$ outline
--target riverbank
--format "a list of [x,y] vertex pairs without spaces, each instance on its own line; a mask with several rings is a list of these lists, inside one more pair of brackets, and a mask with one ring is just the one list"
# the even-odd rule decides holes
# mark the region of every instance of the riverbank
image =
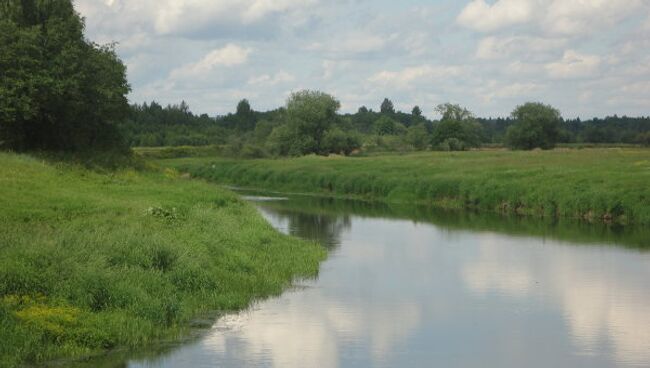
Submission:
[[650,224],[650,150],[636,148],[599,148],[595,149],[561,149],[550,151],[499,151],[433,152],[365,157],[327,157],[311,156],[288,159],[239,160],[222,158],[195,157],[160,160],[162,164],[218,183],[283,191],[319,194],[384,201],[391,203],[423,203],[445,208],[467,208],[479,210],[554,218],[561,217],[620,223]]
[[206,312],[218,313],[246,308],[252,301],[281,293],[295,278],[315,276],[326,251],[321,246],[283,235],[273,229],[253,208],[234,194],[204,182],[185,179],[172,169],[163,173],[123,170],[101,173],[66,164],[51,164],[28,156],[0,153],[0,251],[0,366],[9,367],[61,358],[82,357],[115,348],[135,348],[166,338],[175,338],[184,335],[192,318]]

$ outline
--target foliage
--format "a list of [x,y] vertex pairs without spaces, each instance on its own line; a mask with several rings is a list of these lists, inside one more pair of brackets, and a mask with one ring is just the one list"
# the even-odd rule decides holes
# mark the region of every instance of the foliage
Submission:
[[[380,135],[396,135],[404,131],[404,127],[401,124],[390,117],[385,115],[381,115],[373,124],[373,130],[375,134]],[[402,126],[400,130],[400,125]]]
[[[298,128],[298,124],[292,123],[286,108],[262,112],[252,110],[249,101],[244,99],[237,104],[236,113],[211,118],[206,115],[197,116],[191,113],[185,103],[163,107],[156,102],[140,105],[133,105],[128,120],[119,125],[131,146],[219,145],[224,147],[223,153],[233,157],[298,156],[308,153],[328,154],[332,152],[325,143],[319,149],[315,136]],[[441,122],[432,121],[423,116],[418,106],[409,113],[398,111],[387,113],[375,112],[362,105],[355,114],[330,114],[330,128],[350,136],[349,142],[364,141],[364,151],[384,150],[399,152],[430,147],[443,150],[463,150],[484,145],[503,145],[507,129],[515,123],[514,118],[475,118],[471,112],[461,106],[447,103],[436,107],[441,116]],[[650,130],[650,118],[614,117],[586,121],[568,120],[562,123],[559,131],[558,142],[568,143],[577,142],[643,143],[636,137]],[[374,135],[386,137],[393,135],[402,137],[402,141],[390,138],[381,138]],[[420,140],[423,135],[431,140],[425,143]],[[327,131],[320,129],[324,140]]]
[[481,142],[481,127],[476,120],[471,112],[465,108],[455,104],[446,103],[436,107],[436,111],[442,115],[442,119],[434,128],[432,136],[432,142],[434,146],[443,150],[464,150],[471,147],[478,147]]
[[540,103],[535,103],[529,102],[516,108],[512,113],[512,117],[515,121],[515,124],[508,128],[506,135],[506,144],[513,149],[521,149],[528,150],[536,148],[550,149],[556,146],[560,133],[561,116],[559,111],[551,106]]
[[416,150],[423,150],[427,148],[431,139],[429,133],[423,123],[418,125],[412,126],[408,128],[405,139],[407,143],[411,145]]
[[387,98],[385,98],[382,102],[380,108],[380,112],[383,114],[391,114],[395,113],[393,102]]
[[323,248],[278,233],[249,205],[232,193],[203,182],[186,180],[180,175],[124,170],[103,174],[64,164],[44,164],[41,160],[14,154],[0,153],[0,181],[3,189],[0,195],[0,250],[0,366],[36,365],[40,362],[63,357],[81,357],[111,348],[132,348],[163,339],[176,339],[193,318],[206,312],[239,309],[260,298],[278,294],[298,276],[313,277],[324,254]]
[[323,141],[323,146],[326,152],[348,155],[361,146],[361,140],[357,133],[347,133],[337,127],[335,127],[326,131]]
[[636,144],[637,143],[638,143],[646,147],[650,147],[650,131],[648,131],[646,132],[637,134],[635,137]]
[[445,151],[463,151],[467,149],[466,143],[463,141],[454,137],[450,137],[452,138],[447,138],[443,141],[441,142],[439,146],[440,150]]
[[[318,91],[303,90],[292,94],[287,102],[286,111],[286,122],[275,127],[268,136],[266,147],[272,154],[282,156],[296,156],[314,153],[324,155],[331,153],[349,153],[360,146],[360,141],[354,133],[344,131],[345,127],[345,120],[339,118],[336,113],[340,106],[339,102],[328,94]],[[266,132],[260,131],[258,136],[263,136]]]
[[296,192],[328,193],[386,201],[413,203],[418,202],[440,206],[461,208],[465,207],[483,210],[553,217],[585,218],[590,220],[629,223],[650,224],[650,152],[646,149],[614,149],[555,150],[551,151],[495,151],[441,152],[347,158],[339,160],[329,160],[316,157],[308,157],[285,160],[264,160],[244,161],[203,158],[179,159],[166,164],[195,175],[222,183]]
[[128,107],[126,95],[129,91],[124,64],[119,60],[112,45],[100,46],[85,39],[83,34],[84,26],[83,20],[74,10],[71,0],[25,0],[4,2],[0,8],[0,87],[0,139],[4,147],[20,151],[31,150],[54,150],[75,151],[123,148],[121,138],[113,123],[124,117]]
[[254,129],[255,127],[256,118],[248,100],[243,98],[238,104],[236,108],[236,113],[235,115],[237,119],[236,129],[242,131],[248,131]]
[[223,144],[227,141],[225,128],[217,124],[215,120],[206,115],[196,116],[189,110],[189,106],[183,101],[179,104],[164,107],[153,100],[150,104],[145,103],[141,105],[135,104],[131,106],[128,117],[119,124],[120,130],[128,143],[132,146],[148,147],[167,146],[191,146]]

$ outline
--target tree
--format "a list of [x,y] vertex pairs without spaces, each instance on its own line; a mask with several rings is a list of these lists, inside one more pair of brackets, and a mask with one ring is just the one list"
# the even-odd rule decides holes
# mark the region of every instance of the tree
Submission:
[[235,114],[236,120],[236,129],[240,131],[248,131],[254,129],[256,121],[254,112],[251,108],[249,101],[246,99],[242,99],[237,105]]
[[0,101],[0,139],[7,148],[21,151],[34,149],[75,151],[93,149],[110,149],[123,143],[114,123],[126,116],[128,109],[126,95],[130,89],[126,79],[126,68],[116,55],[113,45],[101,46],[85,40],[83,19],[74,10],[71,0],[23,0],[0,2]]
[[392,102],[392,101],[387,98],[385,98],[382,103],[380,107],[380,112],[383,114],[393,114],[395,113],[394,106]]
[[236,111],[236,115],[241,116],[247,116],[252,114],[252,110],[249,102],[247,99],[243,99],[237,104]]
[[442,115],[441,121],[447,121],[451,120],[458,121],[466,121],[473,120],[474,118],[473,114],[465,108],[457,104],[446,103],[438,105],[435,109],[435,111]]
[[513,111],[511,115],[515,122],[506,132],[506,144],[513,149],[521,149],[528,150],[536,148],[549,149],[554,148],[560,134],[561,115],[559,111],[551,106],[536,102],[530,102],[519,106]]
[[422,112],[419,106],[414,106],[412,110],[412,115],[417,118],[421,117],[422,116]]
[[481,127],[470,111],[456,104],[445,103],[437,106],[436,111],[442,115],[441,121],[435,126],[432,137],[432,143],[437,147],[442,147],[444,143],[444,149],[453,150],[463,150],[470,147],[476,147],[480,145],[481,141]]
[[422,150],[426,149],[428,144],[430,140],[429,134],[426,128],[423,124],[419,124],[409,127],[405,138],[406,142],[411,145],[414,149],[418,150]]
[[289,155],[296,156],[310,153],[325,154],[329,153],[328,148],[324,142],[325,133],[338,121],[337,111],[340,107],[340,102],[330,95],[319,91],[302,90],[291,94],[287,101],[286,110],[286,123],[274,129],[268,139],[268,147],[271,152],[278,155]]
[[397,133],[398,129],[397,127],[399,123],[393,119],[387,116],[383,115],[378,119],[374,122],[373,126],[374,132],[378,135],[393,135]]

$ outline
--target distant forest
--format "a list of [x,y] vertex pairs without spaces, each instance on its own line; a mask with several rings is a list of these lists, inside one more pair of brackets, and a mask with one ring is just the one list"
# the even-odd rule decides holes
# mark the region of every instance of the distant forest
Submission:
[[[284,124],[287,118],[286,107],[264,112],[254,111],[247,100],[243,100],[237,105],[236,112],[216,117],[193,114],[186,103],[163,106],[155,102],[132,105],[127,118],[118,125],[130,146],[184,146],[246,144],[264,145],[272,130]],[[430,120],[423,116],[418,105],[409,113],[394,110],[392,101],[385,99],[377,112],[362,105],[355,114],[336,114],[337,124],[361,140],[364,146],[375,145],[387,150],[412,150],[435,148],[432,144],[436,128],[441,120]],[[613,116],[586,120],[562,118],[557,143],[648,144],[650,128],[650,117]],[[500,118],[473,118],[477,125],[475,132],[479,145],[505,145],[506,131],[517,121],[512,117]]]

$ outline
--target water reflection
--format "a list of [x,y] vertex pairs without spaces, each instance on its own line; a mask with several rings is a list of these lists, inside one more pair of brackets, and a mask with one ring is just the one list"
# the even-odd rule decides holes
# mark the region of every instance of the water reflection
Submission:
[[621,367],[650,366],[650,254],[645,246],[644,230],[579,224],[534,222],[513,218],[493,218],[463,213],[449,213],[372,205],[367,203],[313,198],[292,198],[286,201],[256,202],[261,212],[274,226],[288,233],[320,241],[332,248],[331,256],[322,266],[319,279],[274,299],[261,302],[249,310],[221,318],[203,338],[153,358],[134,358],[128,362],[127,367],[414,367],[434,366],[455,367]]
[[286,233],[306,239],[314,240],[330,249],[335,248],[341,244],[341,235],[343,231],[349,229],[351,224],[349,215],[337,215],[317,213],[311,214],[307,214],[294,211],[290,209],[277,208],[267,209],[263,206],[259,206],[259,210],[267,217],[273,217],[275,226]]

